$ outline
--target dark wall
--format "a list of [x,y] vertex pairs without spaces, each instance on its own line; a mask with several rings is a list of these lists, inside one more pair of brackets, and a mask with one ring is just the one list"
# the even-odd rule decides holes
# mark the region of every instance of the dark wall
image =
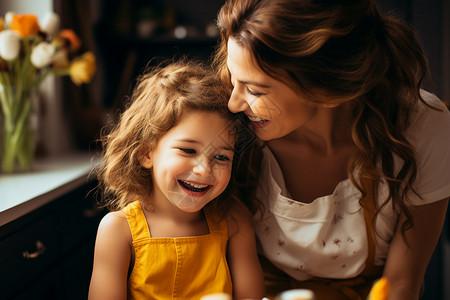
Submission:
[[[154,65],[167,58],[174,58],[186,57],[206,61],[210,59],[217,42],[216,36],[208,35],[208,25],[214,24],[217,13],[224,1],[220,0],[198,0],[194,1],[176,0],[169,1],[159,0],[148,1],[138,0],[108,0],[103,3],[100,21],[95,30],[95,34],[99,45],[99,49],[102,54],[105,81],[104,88],[105,98],[103,102],[107,108],[114,109],[120,107],[124,96],[130,93],[137,75],[141,74],[147,65]],[[181,27],[186,31],[186,36],[180,39],[175,36],[175,29]]]
[[[205,36],[206,26],[214,22],[218,11],[225,0],[198,0],[194,1],[182,0],[127,0],[105,0],[102,6],[101,19],[96,34],[100,44],[100,49],[105,57],[105,71],[106,83],[104,88],[106,92],[104,103],[108,106],[118,102],[122,94],[126,93],[131,87],[125,83],[132,81],[134,77],[142,71],[142,67],[152,58],[159,57],[181,56],[185,55],[194,58],[207,59],[212,52],[216,41]],[[397,15],[413,24],[417,29],[429,59],[431,76],[425,81],[424,88],[444,98],[444,87],[442,67],[443,54],[442,25],[444,0],[431,1],[427,0],[377,0],[382,10]],[[143,21],[153,20],[158,26],[147,36],[143,36],[139,29],[139,25]],[[187,37],[182,40],[174,40],[173,29],[179,25],[184,25],[188,31]],[[134,68],[130,67],[134,63]]]
[[430,76],[424,84],[424,88],[434,93],[448,102],[450,99],[444,99],[444,86],[450,82],[444,82],[442,61],[445,59],[443,51],[444,47],[444,38],[450,39],[444,36],[444,21],[445,6],[444,0],[376,0],[383,11],[393,13],[401,17],[410,23],[414,25],[418,32],[428,57],[430,69]]

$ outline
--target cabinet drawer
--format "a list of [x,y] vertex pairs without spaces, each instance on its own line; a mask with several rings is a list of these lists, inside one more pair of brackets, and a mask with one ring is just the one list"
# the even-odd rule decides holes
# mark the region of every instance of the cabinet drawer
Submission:
[[74,300],[87,299],[92,272],[94,248],[94,238],[81,247],[64,261],[61,267],[61,275],[62,284],[61,282],[62,291],[60,295],[60,299],[69,300]]
[[[39,277],[39,279],[30,285],[24,290],[22,290],[10,300],[59,300],[57,299],[66,300],[61,295],[60,275],[57,268]],[[84,298],[80,298],[77,300],[86,299]]]
[[6,296],[7,299],[29,284],[38,276],[50,269],[59,258],[58,239],[56,228],[56,219],[54,215],[49,215],[44,218],[36,220],[33,224],[22,228],[8,237],[0,241],[0,264],[1,268],[0,277],[0,289],[2,292],[2,297]]

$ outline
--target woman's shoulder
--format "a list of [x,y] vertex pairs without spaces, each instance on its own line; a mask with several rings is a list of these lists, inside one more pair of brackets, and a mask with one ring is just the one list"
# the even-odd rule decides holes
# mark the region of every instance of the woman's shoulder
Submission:
[[447,107],[443,101],[442,101],[435,95],[423,90],[420,92],[425,103],[419,102],[416,110],[412,116],[410,124],[406,134],[412,144],[423,142],[428,139],[440,135],[450,136],[450,114]]
[[419,205],[439,200],[448,196],[450,192],[450,187],[448,183],[450,179],[450,157],[447,152],[450,147],[450,114],[445,104],[437,96],[425,91],[420,91],[425,103],[419,102],[418,109],[411,119],[411,124],[407,132],[406,136],[414,149],[418,170],[418,172],[414,186],[415,190],[421,197],[411,194],[410,199],[414,204]]
[[450,114],[447,107],[445,103],[434,94],[431,93],[421,89],[421,95],[425,103],[419,102],[418,108],[413,116],[411,126],[418,125],[444,125],[450,123]]
[[421,89],[420,92],[420,94],[424,101],[428,104],[433,106],[437,106],[437,108],[443,108],[445,107],[445,103],[436,95],[426,90]]

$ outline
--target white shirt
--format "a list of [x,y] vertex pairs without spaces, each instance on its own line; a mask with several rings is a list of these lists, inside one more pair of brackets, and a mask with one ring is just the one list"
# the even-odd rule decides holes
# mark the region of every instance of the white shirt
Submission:
[[[260,180],[257,190],[257,196],[263,203],[265,207],[262,217],[256,216],[256,232],[264,255],[278,267],[297,280],[305,280],[314,276],[339,279],[355,277],[364,270],[368,252],[368,246],[364,212],[359,203],[361,194],[349,179],[340,182],[332,194],[317,198],[311,203],[303,203],[293,200],[286,188],[281,170],[275,158],[268,147],[265,147]],[[426,102],[446,112],[440,112],[429,108],[420,102],[417,111],[412,118],[410,127],[405,135],[415,149],[418,171],[414,187],[422,199],[410,192],[409,199],[412,205],[422,205],[444,199],[450,195],[450,114],[442,102],[435,96],[422,90],[422,95]],[[384,265],[388,250],[398,218],[398,214],[389,202],[378,216],[376,226],[376,240],[375,265]],[[380,203],[386,198],[388,191],[386,185],[381,185],[378,193]],[[396,167],[401,165],[400,158],[394,158]]]

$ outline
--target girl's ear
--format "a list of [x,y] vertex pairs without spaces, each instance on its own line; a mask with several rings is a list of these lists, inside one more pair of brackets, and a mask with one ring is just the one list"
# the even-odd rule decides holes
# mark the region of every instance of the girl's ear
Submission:
[[140,155],[139,161],[142,166],[147,169],[151,169],[153,166],[153,164],[151,156],[152,152],[149,150],[148,150],[144,152]]
[[153,165],[150,153],[147,153],[149,154],[143,156],[140,161],[141,165],[145,168],[147,169],[151,169]]

